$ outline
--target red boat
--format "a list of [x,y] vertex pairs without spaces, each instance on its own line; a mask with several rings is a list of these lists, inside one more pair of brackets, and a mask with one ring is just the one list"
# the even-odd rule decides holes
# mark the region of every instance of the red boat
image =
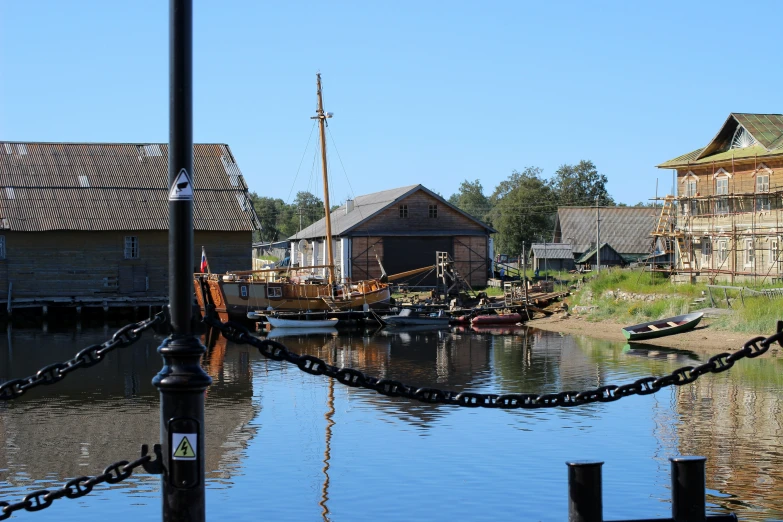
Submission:
[[472,326],[480,325],[513,324],[522,322],[522,316],[517,313],[513,313],[509,314],[504,314],[480,315],[475,317],[470,321]]

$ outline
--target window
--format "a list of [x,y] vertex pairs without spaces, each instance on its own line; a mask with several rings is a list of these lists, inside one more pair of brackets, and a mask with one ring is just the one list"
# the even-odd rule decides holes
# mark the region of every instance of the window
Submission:
[[[716,179],[716,194],[721,195],[728,195],[728,177],[721,177]],[[721,214],[728,213],[729,209],[729,205],[728,198],[723,197],[716,200],[715,214]]]
[[435,205],[429,205],[429,218],[437,218],[438,216],[438,209],[437,204],[433,204]]
[[707,260],[709,260],[712,254],[712,245],[710,237],[704,237],[702,240],[702,256]]
[[281,298],[282,296],[282,288],[278,287],[268,287],[267,292],[267,297],[270,298]]
[[124,259],[139,259],[139,242],[137,236],[125,236],[124,253]]
[[408,206],[406,205],[400,205],[399,208],[399,217],[402,218],[407,218],[408,216]]
[[769,175],[765,174],[766,175],[756,175],[756,192],[769,192]]
[[728,240],[720,240],[718,243],[718,251],[719,253],[718,260],[721,265],[722,266],[728,258]]
[[692,179],[687,180],[686,189],[686,196],[689,197],[695,197],[697,192],[697,184],[696,180]]
[[6,259],[6,247],[5,236],[3,235],[1,236],[0,237],[0,259]]
[[770,206],[770,200],[768,196],[756,196],[756,211],[769,211],[771,207]]
[[779,247],[779,239],[775,238],[770,240],[770,255],[769,264],[774,265],[781,260],[778,259],[780,254]]
[[248,296],[248,287],[245,285],[241,285],[240,288],[240,293],[242,298],[247,298]]
[[753,239],[746,239],[745,242],[744,262],[746,266],[753,265],[754,261],[754,248]]

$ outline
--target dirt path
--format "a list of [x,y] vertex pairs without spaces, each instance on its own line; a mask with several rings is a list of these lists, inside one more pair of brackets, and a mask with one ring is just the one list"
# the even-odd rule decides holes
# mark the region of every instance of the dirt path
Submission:
[[[740,349],[745,342],[754,336],[753,334],[721,331],[710,328],[710,319],[704,318],[697,328],[689,332],[640,342],[652,345],[688,350],[699,353],[712,354]],[[556,315],[540,319],[535,319],[526,323],[530,327],[576,335],[581,335],[618,342],[626,342],[621,330],[626,324],[621,324],[605,321],[591,322],[578,316],[564,316],[560,313]],[[773,346],[770,351],[774,353],[779,353],[779,347]],[[774,332],[770,331],[757,334],[768,336]]]

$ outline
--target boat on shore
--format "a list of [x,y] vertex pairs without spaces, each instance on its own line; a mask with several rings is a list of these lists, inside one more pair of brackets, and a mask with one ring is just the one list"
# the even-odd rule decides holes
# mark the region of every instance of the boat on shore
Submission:
[[697,326],[704,314],[697,312],[638,324],[622,328],[623,333],[626,339],[630,341],[657,338],[680,333],[691,330]]

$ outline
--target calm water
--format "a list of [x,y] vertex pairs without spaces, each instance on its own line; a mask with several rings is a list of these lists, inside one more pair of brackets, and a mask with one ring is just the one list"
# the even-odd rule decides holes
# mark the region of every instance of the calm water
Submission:
[[[714,513],[734,510],[745,521],[783,520],[783,371],[781,361],[771,356],[744,362],[725,374],[703,377],[693,385],[648,396],[577,408],[531,411],[478,410],[416,404],[338,385],[280,363],[268,361],[250,348],[217,342],[204,361],[214,381],[206,399],[207,505],[209,520],[452,520],[565,520],[567,511],[567,460],[604,460],[604,516],[606,520],[670,516],[669,457],[684,454],[708,456],[708,507]],[[660,375],[699,359],[688,352],[640,348],[519,328],[514,331],[320,334],[282,338],[291,349],[408,383],[460,390],[543,393],[625,383],[646,375]],[[112,461],[137,458],[140,444],[158,441],[158,396],[150,381],[162,366],[156,350],[163,338],[149,332],[136,346],[112,354],[99,366],[73,374],[61,382],[0,406],[0,500],[17,501],[31,490],[58,487],[71,477],[98,474]],[[130,480],[75,500],[62,499],[43,512],[18,514],[14,520],[159,520],[159,477],[135,474]],[[0,380],[29,375],[44,364],[64,360],[86,345],[104,340],[115,328],[56,333],[14,329],[0,340]]]

